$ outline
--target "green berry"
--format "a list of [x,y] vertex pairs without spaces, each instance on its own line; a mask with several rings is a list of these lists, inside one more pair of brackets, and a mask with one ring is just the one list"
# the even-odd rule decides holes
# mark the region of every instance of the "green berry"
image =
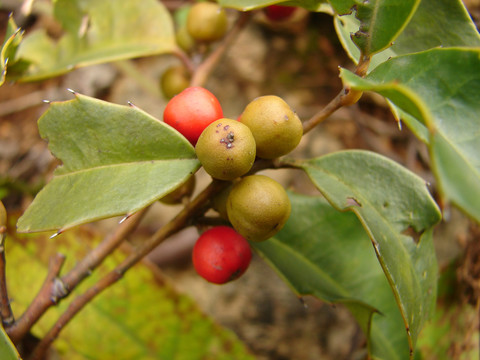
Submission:
[[170,99],[181,92],[185,89],[190,85],[190,77],[187,69],[183,66],[177,65],[168,68],[162,75],[160,82],[161,88],[163,93],[167,99]]
[[264,175],[251,175],[240,180],[231,190],[227,200],[227,212],[229,220],[236,231],[248,240],[255,241],[263,241],[275,235],[284,225],[290,216],[291,208],[291,204],[287,194],[283,187],[276,181]]
[[214,178],[222,180],[232,180],[248,172],[251,168],[255,160],[256,152],[256,147],[254,138],[249,128],[236,120],[223,118],[213,122],[207,126],[198,139],[195,149],[198,158],[207,173]]
[[248,104],[241,116],[240,121],[244,124],[249,127],[253,134],[257,145],[257,156],[266,159],[272,159],[289,153],[298,145],[302,137],[303,133],[302,123],[296,114],[288,105],[284,100],[277,96],[271,95],[258,97]]
[[198,41],[210,42],[218,40],[224,36],[226,32],[228,24],[226,13],[218,4],[209,2],[200,2],[193,5],[188,13],[187,22],[187,29],[191,37]]
[[195,45],[195,41],[189,33],[186,26],[181,26],[177,31],[175,35],[176,41],[177,43],[184,51],[189,52],[192,50]]

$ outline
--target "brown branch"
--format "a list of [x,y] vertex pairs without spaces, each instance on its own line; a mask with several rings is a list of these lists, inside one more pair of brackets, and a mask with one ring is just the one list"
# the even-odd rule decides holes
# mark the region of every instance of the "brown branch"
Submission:
[[250,18],[250,12],[241,13],[232,29],[228,33],[223,40],[217,47],[202,63],[196,70],[193,75],[190,85],[193,86],[202,86],[206,81],[209,76],[229,46],[230,46],[247,23]]
[[64,276],[60,279],[64,284],[67,291],[71,291],[84,279],[110,254],[123,242],[125,238],[135,230],[139,223],[143,218],[148,208],[144,208],[125,219],[111,236],[102,241],[96,248],[89,253],[71,270]]
[[177,46],[175,50],[174,50],[172,54],[178,58],[183,64],[190,74],[194,73],[195,69],[195,67],[193,63],[190,59],[188,55],[179,47]]
[[[344,106],[348,106],[354,104],[360,99],[362,92],[357,90],[354,90],[344,86],[344,87],[324,108],[314,115],[308,120],[303,123],[303,128],[304,134],[308,132],[325,120],[340,108]],[[372,57],[361,54],[359,61],[354,71],[356,75],[364,77],[366,74]]]
[[203,213],[207,210],[206,205],[212,196],[228,186],[228,182],[214,180],[211,184],[200,193],[193,201],[186,205],[176,217],[160,229],[132,253],[121,263],[114,269],[106,275],[96,284],[74,299],[65,312],[61,315],[57,321],[33,351],[31,360],[41,360],[48,349],[53,342],[58,336],[61,331],[77,313],[95,297],[122,278],[125,273],[165,239],[189,225],[192,220]]
[[38,293],[28,308],[20,318],[19,320],[6,330],[10,338],[14,343],[18,343],[43,313],[51,306],[57,303],[58,299],[52,295],[52,288],[58,287],[58,276],[65,261],[65,257],[63,254],[57,253],[50,260],[47,276]]
[[0,229],[0,315],[2,322],[3,327],[6,327],[10,325],[14,322],[14,318],[9,299],[6,281],[6,267],[5,250],[6,226],[1,224]]
[[[66,275],[61,278],[58,277],[60,269],[54,274],[51,269],[39,293],[19,319],[5,330],[14,343],[20,342],[33,326],[48,309],[66,296],[84,279],[110,254],[122,243],[126,236],[133,232],[143,217],[147,208],[136,213],[129,217],[119,226],[113,234],[105,239],[94,249],[89,253],[71,270]],[[55,275],[53,279],[50,276]]]
[[330,116],[336,111],[343,106],[342,103],[342,97],[344,94],[343,88],[342,91],[324,107],[324,108],[314,115],[308,120],[303,123],[303,133],[306,134],[316,126],[325,120]]

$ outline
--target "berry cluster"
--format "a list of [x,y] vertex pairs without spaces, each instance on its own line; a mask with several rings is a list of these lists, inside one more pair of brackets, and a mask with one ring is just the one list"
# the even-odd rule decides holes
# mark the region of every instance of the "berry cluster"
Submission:
[[[187,53],[192,51],[197,45],[208,44],[219,40],[224,37],[228,27],[228,20],[224,9],[217,4],[212,2],[199,2],[192,5],[188,11],[186,22],[179,27],[176,33],[176,40],[178,45]],[[176,65],[167,69],[161,77],[160,82],[161,89],[166,98],[170,99],[188,87],[190,82],[190,74],[187,68],[182,65]]]
[[[275,235],[284,225],[290,216],[291,206],[289,198],[285,190],[279,183],[267,176],[249,174],[257,158],[274,159],[289,153],[299,144],[303,134],[302,123],[296,114],[282,98],[271,95],[258,97],[249,103],[237,120],[224,118],[222,108],[217,98],[207,89],[195,86],[189,87],[188,71],[178,66],[168,69],[164,74],[161,81],[164,94],[170,99],[164,111],[164,122],[176,129],[194,146],[197,157],[206,172],[214,179],[232,182],[228,188],[213,199],[213,207],[230,226],[217,226],[206,231],[199,237],[193,250],[193,263],[197,272],[209,282],[220,284],[236,279],[246,271],[251,259],[251,251],[248,241],[263,241]],[[227,28],[227,20],[224,10],[218,5],[208,1],[193,4],[189,11],[185,27],[177,31],[177,42],[188,52],[190,44],[213,42],[223,37]],[[177,203],[190,196],[194,185],[190,180],[161,200],[166,203]],[[265,10],[272,20],[279,21],[288,17],[295,8],[274,7]]]
[[213,200],[214,207],[233,227],[220,226],[212,228],[201,235],[193,249],[193,264],[198,273],[207,280],[214,283],[222,283],[230,281],[244,273],[250,261],[251,257],[248,241],[262,241],[274,236],[284,225],[290,216],[291,206],[287,193],[279,183],[269,177],[262,175],[247,175],[257,158],[272,159],[288,154],[298,145],[303,134],[302,124],[295,112],[280,97],[271,95],[259,97],[249,103],[237,120],[224,118],[220,103],[212,93],[202,87],[189,87],[171,99],[164,110],[164,121],[182,133],[194,146],[198,158],[207,173],[217,180],[232,181],[232,185]]

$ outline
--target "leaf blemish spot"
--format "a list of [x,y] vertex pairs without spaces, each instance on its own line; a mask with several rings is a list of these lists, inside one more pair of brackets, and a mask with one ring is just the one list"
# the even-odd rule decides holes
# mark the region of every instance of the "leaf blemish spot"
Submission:
[[347,198],[346,202],[347,206],[356,206],[360,207],[362,206],[360,202],[358,202],[355,198],[351,197],[347,197]]
[[417,244],[418,244],[423,233],[423,231],[417,231],[410,226],[401,233],[411,238]]

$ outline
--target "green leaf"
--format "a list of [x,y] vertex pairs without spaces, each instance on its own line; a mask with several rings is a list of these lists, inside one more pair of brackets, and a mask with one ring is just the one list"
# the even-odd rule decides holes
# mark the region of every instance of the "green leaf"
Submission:
[[0,358],[3,360],[21,360],[21,358],[17,351],[15,347],[8,336],[5,332],[5,330],[0,325]]
[[480,119],[478,115],[480,111],[480,50],[465,48],[432,49],[432,50],[394,58],[380,65],[365,78],[361,79],[346,71],[342,71],[341,75],[345,82],[356,89],[375,91],[386,97],[402,111],[400,115],[417,136],[426,142],[430,149],[433,169],[442,195],[475,219],[480,222],[480,164],[478,156],[480,152]]
[[173,24],[170,14],[160,1],[152,0],[146,0],[142,1],[130,0],[117,1],[113,0],[56,0],[54,4],[54,15],[61,24],[65,32],[59,41],[55,41],[48,36],[45,30],[39,30],[27,35],[18,50],[18,57],[30,64],[27,70],[14,79],[23,81],[32,81],[60,75],[77,67],[118,60],[171,52],[175,49],[175,44]]
[[[350,310],[367,336],[369,353],[374,359],[403,360],[409,357],[409,347],[403,321],[391,288],[380,266],[368,237],[355,215],[349,212],[339,212],[333,208],[322,198],[289,193],[292,205],[292,213],[284,228],[273,239],[251,244],[293,289],[299,295],[312,295],[331,303],[343,304]],[[427,237],[424,240],[431,245],[431,238]]]
[[[462,1],[458,0],[422,0],[416,11],[407,26],[395,40],[393,45],[387,49],[373,56],[370,66],[370,71],[381,63],[392,57],[426,50],[437,47],[467,46],[465,47],[480,46],[480,36]],[[358,63],[360,52],[351,38],[351,34],[356,32],[360,25],[354,15],[335,16],[335,27],[341,43],[354,62]]]
[[369,56],[379,52],[391,46],[393,42],[400,34],[406,26],[415,12],[421,0],[373,0],[367,1],[349,0],[329,0],[330,3],[337,14],[341,15],[350,14],[355,7],[355,15],[351,15],[345,19],[346,25],[343,25],[343,17],[336,16],[337,28],[342,30],[339,34],[345,45],[351,45],[355,44],[364,56]]
[[[135,266],[118,282],[96,298],[77,314],[61,333],[53,345],[60,358],[72,360],[105,359],[131,360],[180,359],[196,360],[207,359],[253,359],[243,345],[230,331],[222,328],[202,313],[191,299],[177,292],[169,281],[162,276],[155,267],[145,262]],[[89,252],[100,240],[99,235],[89,229],[79,227],[66,232],[59,237],[59,241],[52,241],[45,235],[38,236],[26,235],[7,239],[8,250],[7,277],[14,314],[21,314],[32,299],[44,280],[47,273],[49,258],[52,254],[60,252],[66,255],[66,262],[63,267],[67,271]],[[124,258],[125,254],[119,251],[109,258],[80,285],[70,296],[48,311],[33,328],[34,335],[40,338],[44,336],[58,318],[67,308],[72,299],[94,284]]]
[[10,16],[7,26],[5,38],[0,53],[0,86],[4,83],[6,76],[7,66],[14,63],[17,49],[23,37],[23,32],[17,26],[12,16]]
[[419,333],[425,321],[433,311],[435,298],[437,266],[434,250],[431,241],[432,226],[440,220],[440,212],[426,188],[425,181],[389,159],[373,153],[364,151],[344,151],[303,162],[300,166],[304,169],[316,186],[333,206],[340,211],[352,211],[357,215],[371,239],[379,261],[392,288],[406,326],[408,330],[408,339],[412,352]]
[[17,224],[19,231],[40,231],[56,229],[65,229],[72,226],[108,217],[133,213],[152,203],[181,184],[200,167],[194,149],[186,139],[174,129],[137,108],[117,105],[76,94],[74,100],[52,104],[39,121],[40,135],[48,141],[52,153],[62,161],[63,165],[56,170],[54,178],[38,194]]

